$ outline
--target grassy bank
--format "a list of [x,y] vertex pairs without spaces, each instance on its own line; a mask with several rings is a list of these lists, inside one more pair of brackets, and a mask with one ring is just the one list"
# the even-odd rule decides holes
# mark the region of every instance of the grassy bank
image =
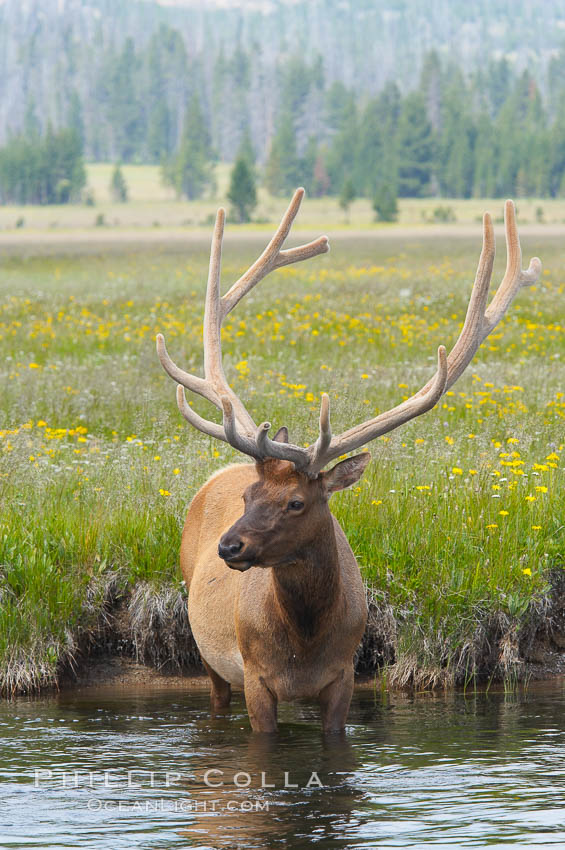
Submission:
[[[119,622],[123,648],[159,664],[173,655],[180,666],[194,652],[176,612],[184,593],[177,566],[180,531],[189,499],[210,473],[235,457],[232,450],[190,430],[177,412],[172,381],[161,371],[154,350],[155,333],[164,331],[172,357],[192,371],[200,370],[203,293],[209,247],[192,243],[188,254],[147,253],[3,260],[0,272],[0,347],[2,355],[0,405],[0,665],[3,689],[34,689],[54,682],[63,665],[98,642],[112,643]],[[545,269],[539,286],[522,292],[506,320],[485,343],[467,374],[432,412],[370,446],[374,459],[359,487],[333,498],[332,507],[346,530],[374,597],[372,628],[360,662],[366,667],[383,660],[390,662],[389,681],[430,683],[521,673],[538,636],[551,631],[556,609],[549,584],[563,569],[565,500],[563,482],[565,430],[565,271],[561,241],[544,240],[523,248],[542,257]],[[319,393],[329,391],[335,432],[394,404],[423,384],[434,370],[437,344],[452,345],[462,322],[480,248],[479,231],[476,240],[394,242],[394,246],[342,240],[327,257],[276,272],[238,306],[224,336],[226,373],[257,419],[290,426],[293,440],[308,442],[315,436]],[[226,286],[238,276],[262,246],[231,242],[222,273]],[[497,260],[494,280],[500,280],[502,261]],[[151,635],[160,634],[160,643],[153,651]]]

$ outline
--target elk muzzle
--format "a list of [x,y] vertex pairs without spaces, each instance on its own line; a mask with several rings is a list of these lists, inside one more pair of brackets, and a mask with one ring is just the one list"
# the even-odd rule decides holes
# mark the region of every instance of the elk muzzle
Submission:
[[253,563],[250,559],[246,543],[231,529],[221,537],[218,547],[218,555],[230,568],[242,571],[249,569]]

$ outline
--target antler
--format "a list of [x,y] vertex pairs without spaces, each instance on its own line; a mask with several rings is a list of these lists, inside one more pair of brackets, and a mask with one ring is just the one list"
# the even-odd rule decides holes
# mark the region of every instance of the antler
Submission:
[[[211,248],[205,307],[203,340],[204,344],[204,379],[185,372],[174,363],[167,352],[163,335],[158,333],[156,340],[158,356],[164,369],[177,383],[177,402],[179,409],[188,422],[202,432],[231,444],[234,448],[259,460],[270,457],[283,457],[305,467],[310,458],[306,450],[287,443],[283,444],[270,440],[267,434],[271,424],[265,423],[258,427],[241,401],[230,387],[223,371],[221,348],[221,327],[226,316],[247,293],[272,270],[325,253],[330,249],[326,235],[311,242],[291,249],[281,250],[302,202],[305,189],[299,188],[295,193],[278,229],[261,255],[224,296],[220,296],[221,253],[226,211],[220,208],[217,214]],[[184,388],[204,397],[223,412],[223,425],[206,420],[193,411],[186,400]]]
[[[463,328],[447,359],[442,345],[438,351],[438,368],[434,377],[417,393],[396,407],[333,438],[322,448],[316,449],[320,441],[311,448],[312,462],[308,470],[312,474],[316,473],[332,460],[367,443],[433,407],[445,391],[460,377],[481,344],[503,317],[521,287],[534,284],[541,273],[541,262],[536,256],[532,259],[527,270],[521,269],[522,255],[517,229],[514,203],[509,199],[505,205],[505,226],[507,249],[507,263],[505,275],[489,307],[485,310],[489,291],[495,254],[495,242],[491,216],[486,212],[483,218],[483,246]],[[324,417],[326,434],[330,433],[328,401],[322,399],[322,411],[326,410]]]
[[[258,460],[270,457],[291,461],[313,478],[332,460],[360,447],[433,408],[443,394],[461,375],[481,344],[503,317],[520,288],[535,283],[542,271],[539,258],[532,259],[527,270],[521,268],[522,258],[513,201],[507,201],[505,207],[505,224],[507,248],[506,273],[490,305],[486,307],[495,254],[495,239],[490,215],[486,213],[483,219],[483,246],[463,328],[448,357],[444,345],[438,348],[438,366],[435,374],[422,389],[395,407],[334,437],[331,430],[328,394],[322,394],[318,440],[306,448],[268,438],[270,423],[266,422],[257,427],[247,410],[228,384],[222,368],[220,332],[223,320],[242,298],[271,270],[327,252],[329,248],[326,236],[293,249],[281,250],[303,198],[304,190],[298,188],[277,231],[261,256],[224,296],[220,298],[220,262],[225,213],[221,208],[218,212],[212,243],[204,323],[204,380],[178,368],[169,357],[162,334],[157,335],[157,350],[163,367],[181,386],[177,386],[177,400],[180,411],[193,426],[209,435],[227,442],[240,451]],[[204,419],[188,406],[183,388],[187,388],[212,402],[223,414],[223,426]]]

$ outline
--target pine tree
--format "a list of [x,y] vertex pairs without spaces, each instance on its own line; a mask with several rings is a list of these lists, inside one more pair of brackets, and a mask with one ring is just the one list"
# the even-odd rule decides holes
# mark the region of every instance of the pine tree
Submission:
[[150,160],[154,162],[159,162],[170,154],[171,149],[172,123],[170,111],[167,104],[164,100],[158,100],[150,113],[146,139],[147,141],[147,149]]
[[296,146],[296,138],[292,116],[286,113],[279,117],[279,127],[272,140],[269,156],[265,170],[265,180],[268,190],[274,195],[286,195],[293,191],[299,181],[299,164]]
[[79,96],[76,90],[73,90],[70,95],[68,114],[68,124],[69,128],[75,131],[80,141],[81,146],[84,147],[85,137],[85,131],[82,106]]
[[119,163],[117,163],[114,168],[110,184],[110,189],[111,195],[114,201],[124,203],[128,201],[128,188]]
[[315,197],[320,197],[329,193],[330,186],[330,180],[322,153],[318,152],[314,165],[312,177],[311,194]]
[[248,126],[246,127],[242,136],[239,146],[237,158],[243,157],[253,172],[255,171],[256,156]]
[[213,183],[212,162],[212,152],[209,135],[198,97],[195,93],[191,99],[187,109],[182,136],[178,152],[172,159],[165,164],[164,173],[165,181],[171,183],[179,195],[184,195],[190,200],[200,197],[206,188]]
[[497,170],[497,144],[494,126],[488,114],[482,113],[476,123],[476,139],[474,152],[473,196],[487,198],[496,196]]
[[397,220],[398,214],[398,208],[397,199],[392,187],[389,183],[383,182],[377,188],[373,200],[373,208],[376,214],[378,220],[386,222],[392,222]]
[[[351,179],[354,183],[357,170],[359,138],[357,108],[354,95],[341,84],[334,84],[328,93],[326,105],[329,128],[333,133],[326,161],[326,165],[330,180],[332,193],[337,194],[343,187],[346,180]],[[359,187],[355,186],[356,192]]]
[[229,201],[233,204],[236,215],[239,222],[246,222],[250,220],[251,215],[257,204],[257,198],[255,182],[253,173],[245,156],[240,155],[236,161],[231,173],[230,185],[227,197]]
[[115,157],[125,162],[131,161],[138,150],[144,132],[141,106],[136,90],[136,72],[139,64],[132,38],[127,38],[121,53],[117,56],[110,55],[107,66],[101,85],[108,123],[111,129],[112,139],[112,152]]
[[431,125],[426,115],[425,105],[421,93],[415,92],[408,95],[403,102],[398,126],[397,141],[398,169],[398,193],[400,197],[420,197],[429,195],[433,164],[433,138]]
[[178,140],[180,123],[179,118],[187,101],[186,88],[186,80],[188,76],[188,66],[184,40],[178,31],[162,23],[151,38],[140,62],[144,72],[140,85],[140,96],[143,100],[146,129],[142,153],[153,162],[159,162],[171,155]]
[[383,135],[380,111],[377,99],[375,98],[369,102],[360,119],[358,153],[356,167],[357,184],[362,186],[365,192],[369,195],[373,194],[381,178],[381,165],[383,157],[384,140]]
[[80,140],[74,130],[65,128],[56,132],[49,125],[44,138],[38,135],[13,137],[0,151],[0,199],[5,203],[32,204],[47,204],[66,203],[78,200],[86,179]]
[[305,188],[309,195],[314,194],[314,172],[316,163],[318,156],[318,144],[315,137],[311,136],[308,140],[304,153],[299,162],[298,175],[298,183]]
[[565,187],[564,183],[565,173],[565,90],[562,94],[562,98],[557,112],[558,118],[551,129],[549,143],[549,184],[550,192],[553,197],[563,197]]
[[441,108],[443,100],[444,77],[441,62],[438,54],[436,50],[431,50],[424,58],[420,78],[420,90],[424,98],[427,114],[430,120],[434,132],[438,132],[442,123]]
[[475,130],[471,114],[471,107],[465,82],[458,69],[452,68],[449,77],[449,84],[446,84],[441,107],[441,128],[438,135],[436,149],[437,158],[435,170],[441,194],[446,197],[470,197],[473,189],[474,163],[474,153],[473,146]]
[[344,182],[339,197],[339,206],[344,212],[347,220],[349,223],[349,212],[350,206],[356,196],[354,183],[351,178],[347,178]]

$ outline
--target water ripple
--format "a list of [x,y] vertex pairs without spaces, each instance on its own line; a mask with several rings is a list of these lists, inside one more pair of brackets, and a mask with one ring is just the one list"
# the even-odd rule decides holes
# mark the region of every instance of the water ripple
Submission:
[[355,693],[346,739],[328,740],[321,735],[316,711],[309,705],[282,706],[280,734],[273,740],[251,734],[242,698],[236,695],[230,716],[210,719],[206,691],[70,695],[5,703],[0,706],[0,834],[4,848],[91,848],[117,850],[124,848],[293,848],[440,847],[565,846],[565,701],[563,681],[519,693],[430,696],[377,695],[362,689]]

